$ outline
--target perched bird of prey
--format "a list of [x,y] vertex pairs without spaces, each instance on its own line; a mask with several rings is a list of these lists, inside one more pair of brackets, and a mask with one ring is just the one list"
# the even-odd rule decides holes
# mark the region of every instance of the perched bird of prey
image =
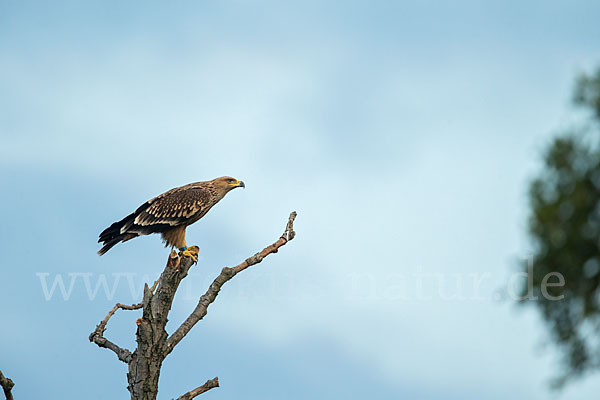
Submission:
[[185,228],[201,218],[232,189],[246,186],[243,182],[234,178],[225,176],[208,181],[193,183],[172,189],[142,204],[137,210],[120,221],[114,223],[100,234],[98,242],[104,245],[97,253],[102,256],[115,245],[129,240],[139,236],[160,232],[166,247],[170,246],[178,248],[184,255],[196,258],[198,253],[198,247],[188,249],[185,238]]

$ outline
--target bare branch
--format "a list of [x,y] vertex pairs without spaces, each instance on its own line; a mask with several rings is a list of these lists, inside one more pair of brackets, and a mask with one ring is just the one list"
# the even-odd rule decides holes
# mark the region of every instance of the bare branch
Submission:
[[119,308],[133,310],[141,308],[141,304],[135,304],[131,306],[127,306],[117,303],[113,308],[90,335],[89,338],[90,342],[96,343],[99,347],[106,348],[112,351],[117,355],[118,359],[128,364],[131,360],[132,354],[128,349],[120,347],[103,336],[108,321]]
[[142,308],[142,303],[134,304],[130,306],[119,303],[117,303],[109,312],[107,315],[96,328],[92,334],[96,334],[103,335],[104,332],[109,319],[113,316],[118,309],[129,310],[136,310]]
[[236,266],[232,268],[227,267],[223,268],[219,276],[214,280],[205,294],[201,296],[198,304],[194,310],[175,332],[167,339],[167,352],[170,353],[179,342],[186,336],[196,323],[202,319],[207,314],[207,310],[210,304],[214,302],[222,286],[240,272],[248,268],[253,265],[260,263],[264,258],[273,253],[277,253],[278,249],[294,238],[295,234],[293,228],[293,224],[297,214],[294,210],[290,215],[284,232],[277,241]]
[[[103,336],[110,318],[115,314],[118,309],[127,310],[137,310],[142,308],[144,304],[140,303],[129,305],[118,303],[108,312],[106,317],[99,323],[94,331],[89,335],[89,341],[94,343],[103,348],[106,348],[112,351],[117,355],[118,359],[125,363],[129,363],[132,357],[132,353],[128,349],[120,347]],[[150,290],[153,292],[158,284],[158,280],[155,282]]]
[[[7,400],[13,400],[13,396],[11,391],[14,386],[14,382],[10,379],[4,376],[2,372],[0,370],[0,385],[3,389],[6,399]],[[218,379],[217,381],[217,387],[218,385]],[[206,383],[208,384],[210,381]],[[190,399],[192,398],[194,397],[190,397]]]
[[204,384],[181,396],[176,399],[178,400],[190,400],[203,393],[204,393],[213,388],[219,387],[219,384],[218,377],[213,378],[215,379],[209,380]]
[[108,322],[118,309],[129,310],[136,310],[142,308],[142,304],[141,303],[130,305],[125,305],[118,302],[109,312],[105,318],[98,324],[95,330],[90,334],[89,338],[90,342],[96,343],[99,347],[106,348],[112,351],[117,355],[118,359],[126,363],[130,361],[132,356],[131,352],[127,349],[120,347],[103,336]]

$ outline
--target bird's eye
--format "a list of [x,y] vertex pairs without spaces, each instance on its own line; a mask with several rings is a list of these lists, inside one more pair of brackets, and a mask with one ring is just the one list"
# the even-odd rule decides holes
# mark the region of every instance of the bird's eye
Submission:
[[233,179],[227,179],[228,182],[231,183],[232,183],[236,181]]

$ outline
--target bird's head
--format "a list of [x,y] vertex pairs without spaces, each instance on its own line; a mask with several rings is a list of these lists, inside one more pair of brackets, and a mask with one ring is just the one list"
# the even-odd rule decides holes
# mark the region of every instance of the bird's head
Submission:
[[223,176],[225,177],[220,177],[213,180],[213,184],[214,188],[223,194],[223,195],[235,188],[240,187],[245,188],[244,182],[229,176]]

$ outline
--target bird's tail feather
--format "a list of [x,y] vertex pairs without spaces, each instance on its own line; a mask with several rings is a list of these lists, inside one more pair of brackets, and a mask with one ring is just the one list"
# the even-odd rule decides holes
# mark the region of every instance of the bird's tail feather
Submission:
[[122,232],[122,228],[127,226],[128,224],[130,227],[135,217],[134,214],[131,214],[126,217],[120,221],[113,223],[100,234],[98,242],[103,243],[103,247],[98,251],[99,256],[104,254],[119,242],[128,240],[138,235],[136,234]]
[[121,242],[122,237],[120,237],[118,236],[113,239],[108,241],[104,243],[103,247],[97,252],[99,255],[103,255],[104,254],[114,246],[120,242]]

